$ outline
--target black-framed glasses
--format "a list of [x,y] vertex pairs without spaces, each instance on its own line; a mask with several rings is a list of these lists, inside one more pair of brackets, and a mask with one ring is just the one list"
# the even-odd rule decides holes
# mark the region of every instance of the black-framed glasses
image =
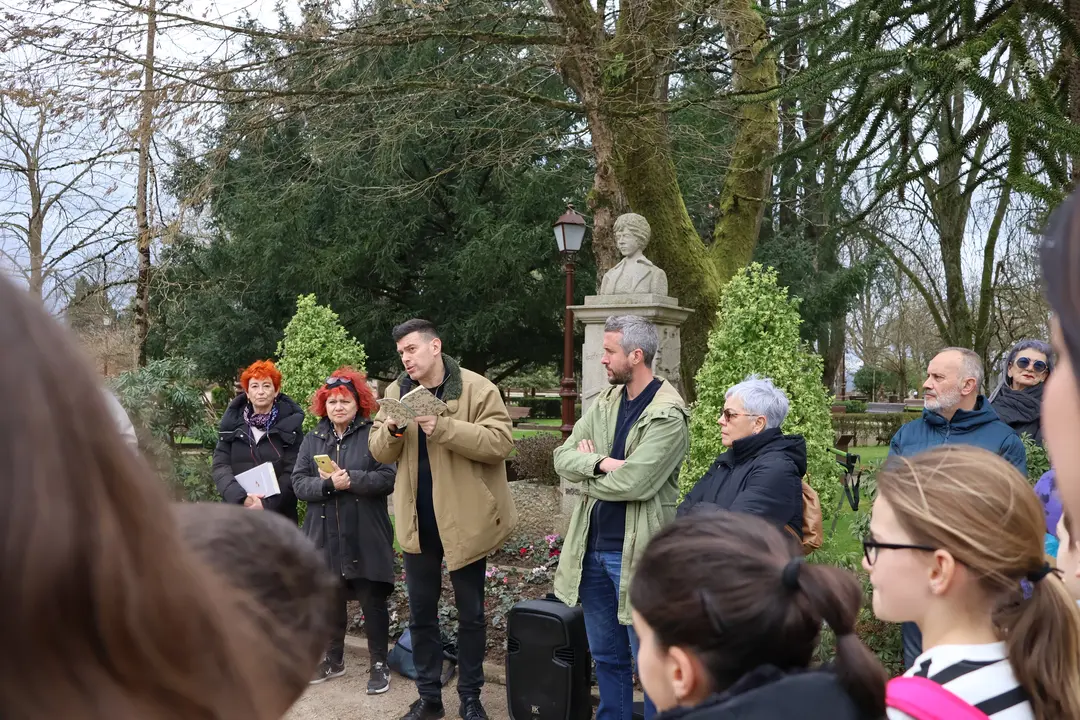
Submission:
[[347,385],[352,386],[353,384],[352,380],[346,377],[335,377],[326,378],[325,384],[329,389],[341,385]]
[[882,543],[875,540],[871,536],[862,542],[865,557],[869,565],[875,565],[879,550],[883,549],[890,550],[914,550],[928,552],[936,552],[938,549],[930,546],[911,544],[904,544]]
[[1026,369],[1030,366],[1037,373],[1043,373],[1049,368],[1046,362],[1042,360],[1031,361],[1031,359],[1027,357],[1020,357],[1015,360],[1015,365],[1022,370]]

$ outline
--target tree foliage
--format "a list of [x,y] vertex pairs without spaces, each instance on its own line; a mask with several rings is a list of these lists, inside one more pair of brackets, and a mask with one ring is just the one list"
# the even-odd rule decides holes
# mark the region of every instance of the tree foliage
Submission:
[[906,388],[902,388],[900,378],[894,373],[880,367],[864,364],[854,375],[853,379],[856,389],[861,393],[869,397],[871,401],[875,400],[883,393],[890,393],[897,394],[906,392]]
[[[564,275],[550,228],[570,200],[582,204],[590,176],[586,151],[565,139],[573,119],[561,110],[523,108],[492,126],[490,103],[447,104],[442,98],[424,95],[372,103],[362,99],[317,113],[289,116],[258,132],[245,132],[266,109],[255,100],[237,107],[224,128],[210,139],[216,150],[208,156],[188,158],[173,179],[178,195],[203,199],[215,228],[210,240],[181,239],[164,256],[155,291],[157,353],[182,352],[198,360],[212,378],[228,377],[247,362],[271,352],[296,295],[313,293],[340,312],[342,325],[366,344],[373,374],[391,378],[400,368],[389,333],[394,325],[412,317],[425,317],[439,325],[447,350],[474,371],[506,374],[561,358]],[[352,73],[393,82],[431,66],[479,74],[498,62],[495,52],[458,55],[429,42],[360,59]],[[322,75],[305,67],[304,56],[273,56],[281,87],[301,91]],[[594,291],[595,264],[587,248],[577,256],[577,298]]]
[[134,426],[149,431],[153,439],[171,448],[183,438],[194,440],[208,446],[217,440],[216,421],[206,395],[206,383],[199,376],[195,363],[184,357],[172,357],[155,360],[135,370],[123,373],[114,379],[113,386],[122,405],[127,412]]
[[[340,324],[338,316],[331,308],[318,304],[314,294],[297,297],[296,312],[286,327],[283,336],[277,347],[278,367],[282,374],[282,391],[304,407],[308,404],[318,389],[333,372],[344,365],[365,372],[367,357],[363,346]],[[317,418],[305,417],[305,427],[309,429],[315,425]]]
[[783,426],[784,433],[803,435],[806,440],[808,456],[807,479],[821,496],[823,508],[831,507],[828,500],[836,497],[839,468],[830,450],[833,444],[833,433],[830,418],[830,398],[820,381],[822,359],[807,350],[799,335],[798,299],[788,297],[786,290],[778,284],[776,271],[754,263],[727,283],[723,290],[714,330],[709,337],[708,353],[697,377],[698,397],[692,411],[690,425],[691,445],[680,479],[683,491],[688,491],[724,449],[717,420],[723,408],[727,390],[751,374],[769,378],[789,397],[790,410]]

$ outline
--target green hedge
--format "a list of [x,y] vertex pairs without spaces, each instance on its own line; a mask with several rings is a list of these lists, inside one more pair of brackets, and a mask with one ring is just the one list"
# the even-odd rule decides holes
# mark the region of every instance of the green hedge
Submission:
[[561,418],[561,398],[537,397],[525,397],[519,399],[515,398],[513,405],[531,408],[531,413],[529,419]]
[[859,413],[834,414],[831,419],[834,432],[838,435],[855,434],[855,440],[850,444],[863,446],[887,444],[903,424],[921,418],[921,414],[915,413],[889,413],[881,414]]
[[857,400],[848,400],[844,401],[835,401],[832,403],[833,407],[841,406],[845,408],[846,413],[865,413],[867,408],[867,404],[865,401]]

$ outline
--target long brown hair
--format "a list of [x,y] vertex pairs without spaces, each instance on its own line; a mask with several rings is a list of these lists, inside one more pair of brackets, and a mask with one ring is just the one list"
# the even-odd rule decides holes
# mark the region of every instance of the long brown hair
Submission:
[[164,485],[119,437],[105,403],[99,381],[67,332],[22,290],[0,276],[0,501],[0,715],[6,719],[47,718],[263,719],[281,715],[285,709],[278,689],[258,685],[258,664],[270,647],[251,618],[253,601],[209,570],[181,543]]
[[1028,695],[1037,719],[1080,718],[1080,612],[1059,578],[1053,573],[1034,583],[1026,579],[1029,574],[1038,577],[1045,565],[1044,544],[1045,521],[1040,503],[1024,477],[1009,463],[991,452],[974,447],[945,445],[910,458],[895,458],[878,476],[878,490],[893,509],[902,527],[911,535],[913,542],[945,550],[978,577],[980,585],[994,603],[993,621],[1001,639],[1006,642],[1008,659],[1017,679]]
[[806,564],[798,568],[797,582],[784,583],[784,570],[792,561],[801,562],[803,554],[778,528],[753,515],[716,510],[691,514],[666,527],[652,539],[640,561],[631,584],[631,605],[653,630],[663,647],[681,647],[695,652],[710,673],[714,691],[722,691],[762,664],[795,671],[809,666],[824,620],[837,635],[836,671],[839,681],[860,710],[871,717],[883,717],[885,710],[884,697],[887,674],[878,660],[853,632],[862,597],[861,585],[853,575],[836,567]]

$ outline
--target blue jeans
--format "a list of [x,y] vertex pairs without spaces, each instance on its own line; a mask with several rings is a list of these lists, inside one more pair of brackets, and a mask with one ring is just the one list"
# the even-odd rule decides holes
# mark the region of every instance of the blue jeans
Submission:
[[[579,597],[583,609],[590,651],[595,663],[600,696],[600,701],[595,720],[632,720],[633,704],[633,668],[638,652],[638,639],[631,626],[620,625],[618,618],[618,590],[621,572],[622,552],[604,552],[588,550],[584,556],[579,592]],[[645,702],[645,719],[651,720],[656,713],[655,707],[646,695]]]

